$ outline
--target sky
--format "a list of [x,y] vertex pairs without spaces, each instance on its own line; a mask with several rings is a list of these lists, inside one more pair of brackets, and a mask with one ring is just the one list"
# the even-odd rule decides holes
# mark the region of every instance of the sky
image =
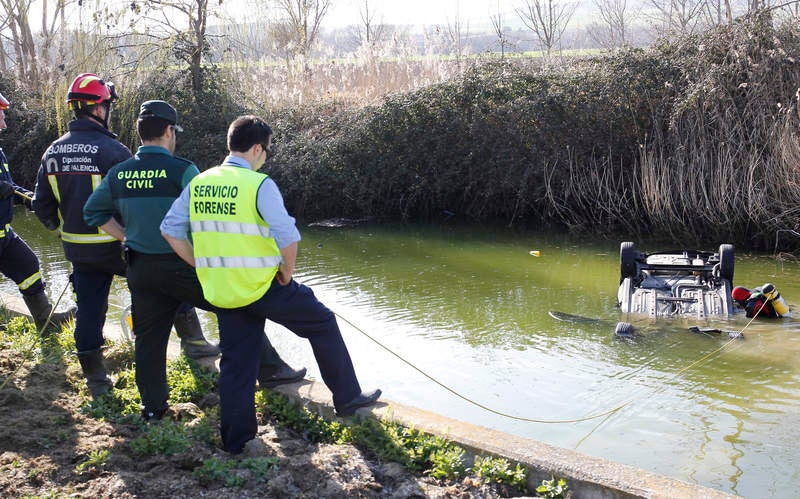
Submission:
[[[452,23],[458,14],[463,23],[474,25],[489,24],[489,15],[494,15],[499,11],[509,16],[514,13],[514,3],[510,0],[369,0],[371,9],[375,11],[377,19],[383,18],[383,24],[441,24]],[[364,0],[335,0],[325,23],[331,27],[360,23],[359,6]]]

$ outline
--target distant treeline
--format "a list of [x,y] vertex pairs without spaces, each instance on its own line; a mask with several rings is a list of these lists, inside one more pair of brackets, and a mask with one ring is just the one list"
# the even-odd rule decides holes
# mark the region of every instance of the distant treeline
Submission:
[[[139,102],[148,98],[163,98],[176,104],[187,132],[180,136],[178,153],[207,168],[224,157],[226,124],[237,114],[249,112],[265,115],[274,125],[277,152],[266,168],[282,189],[289,210],[304,222],[333,217],[372,217],[380,221],[436,221],[576,231],[633,238],[660,237],[684,244],[732,242],[743,248],[772,249],[778,236],[780,249],[800,248],[800,238],[790,235],[800,220],[800,119],[797,100],[800,89],[800,24],[795,20],[775,26],[769,13],[761,13],[703,34],[661,42],[649,48],[624,50],[600,57],[554,61],[518,60],[476,64],[444,83],[386,97],[378,106],[356,107],[321,101],[300,108],[264,109],[246,97],[241,80],[212,69],[201,96],[193,94],[186,76],[177,72],[143,75],[120,86],[123,98],[111,121],[125,143],[135,147],[134,121]],[[0,80],[0,90],[11,99],[10,128],[2,140],[18,182],[30,184],[44,147],[63,130],[67,120],[63,102],[43,111],[26,108],[26,95],[7,80]]]

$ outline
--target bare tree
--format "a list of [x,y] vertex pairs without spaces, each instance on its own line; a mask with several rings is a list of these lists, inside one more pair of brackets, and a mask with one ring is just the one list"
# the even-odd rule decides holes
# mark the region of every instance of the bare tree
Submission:
[[353,28],[353,34],[360,48],[368,49],[370,55],[373,57],[378,46],[385,41],[388,32],[387,25],[383,23],[382,16],[379,16],[373,2],[369,0],[361,0],[358,5],[360,24]]
[[490,14],[490,20],[494,34],[497,36],[501,51],[501,59],[505,57],[506,48],[511,46],[512,43],[507,36],[506,33],[504,21],[502,13],[499,8],[499,1],[498,3],[498,7],[495,14]]
[[659,30],[666,32],[689,33],[695,32],[699,28],[703,26],[703,14],[707,0],[650,0],[648,4],[652,7],[650,16]]
[[631,10],[627,0],[593,0],[599,14],[599,21],[589,25],[588,30],[588,34],[598,45],[608,48],[612,48],[627,45],[630,26],[636,15]]
[[274,28],[274,34],[285,53],[301,57],[306,71],[308,70],[308,58],[318,37],[321,24],[331,5],[333,0],[270,0],[278,14],[278,21]]
[[465,54],[466,48],[464,42],[465,38],[469,36],[469,24],[464,22],[461,17],[460,10],[460,2],[457,2],[455,15],[452,21],[448,20],[443,32],[449,46],[450,50],[456,57],[457,66],[459,71],[461,71],[462,59]]
[[563,0],[524,0],[520,8],[515,9],[518,16],[525,26],[533,32],[537,38],[541,47],[545,49],[547,56],[551,54],[552,49],[558,44],[575,11],[577,4],[567,2]]
[[204,56],[210,48],[207,24],[209,17],[216,14],[216,10],[223,2],[219,0],[209,6],[209,0],[144,0],[139,3],[131,2],[130,7],[134,12],[141,15],[140,23],[144,23],[144,35],[150,37],[155,45],[162,45],[166,42],[171,44],[173,55],[179,60],[188,64],[194,94],[198,95],[202,88],[202,80]]
[[[0,0],[0,25],[4,32],[11,32],[7,38],[13,48],[15,68],[20,81],[30,84],[38,83],[54,65],[53,62],[56,58],[53,52],[54,46],[62,46],[55,41],[64,32],[65,22],[64,16],[67,6],[75,2],[72,0],[41,0],[37,2],[33,0]],[[30,16],[35,5],[41,13],[41,31],[35,35]],[[7,55],[3,46],[1,67],[5,70],[8,66]]]
[[733,21],[733,14],[730,0],[706,0],[703,8],[704,24],[711,26],[714,25],[731,24]]

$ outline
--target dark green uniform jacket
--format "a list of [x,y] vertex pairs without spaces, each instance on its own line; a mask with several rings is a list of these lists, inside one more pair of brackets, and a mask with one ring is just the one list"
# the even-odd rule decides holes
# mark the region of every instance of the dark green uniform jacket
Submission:
[[84,208],[84,219],[89,226],[98,226],[104,224],[114,215],[118,215],[125,227],[127,245],[137,252],[152,254],[162,254],[173,253],[172,249],[160,233],[159,226],[161,221],[173,202],[192,178],[199,174],[198,168],[188,160],[172,156],[167,149],[156,146],[140,146],[134,157],[113,167],[88,200]]

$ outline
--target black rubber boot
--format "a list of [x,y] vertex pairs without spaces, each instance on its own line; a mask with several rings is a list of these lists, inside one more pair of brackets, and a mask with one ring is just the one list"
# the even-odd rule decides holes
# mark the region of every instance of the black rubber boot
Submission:
[[280,385],[293,383],[302,380],[307,372],[306,368],[301,368],[296,370],[292,368],[282,359],[268,340],[267,341],[261,355],[259,371],[257,378],[259,388],[273,388]]
[[180,312],[176,314],[174,321],[174,326],[177,333],[181,340],[181,348],[186,356],[193,359],[219,355],[220,351],[217,346],[207,341],[203,334],[199,319],[194,308],[184,312]]
[[110,391],[113,385],[112,381],[108,378],[103,361],[102,349],[90,350],[92,351],[80,352],[77,354],[82,369],[90,392],[94,399]]
[[51,314],[53,307],[44,291],[42,291],[34,295],[23,295],[24,301],[32,316],[38,331],[42,332],[45,328],[45,324],[50,324],[56,328],[60,328],[65,323],[74,318],[75,307],[65,312],[55,312]]

